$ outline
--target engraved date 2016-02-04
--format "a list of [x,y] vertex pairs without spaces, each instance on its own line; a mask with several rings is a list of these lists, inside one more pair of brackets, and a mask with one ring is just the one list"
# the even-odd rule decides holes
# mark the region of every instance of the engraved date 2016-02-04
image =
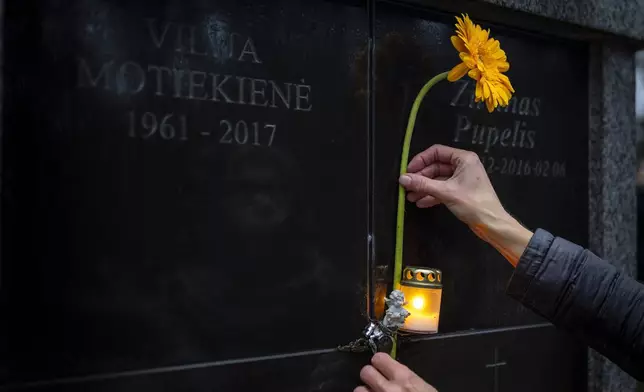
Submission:
[[566,162],[561,162],[545,160],[538,160],[522,159],[503,157],[481,156],[480,159],[489,174],[495,174],[516,176],[525,177],[539,177],[566,178]]
[[[129,110],[128,115],[128,137],[137,139],[148,140],[155,138],[168,141],[187,141],[189,137],[188,121],[186,115],[171,113],[159,114],[148,112],[141,114]],[[219,121],[219,125],[216,130],[209,128],[204,129],[196,134],[202,137],[211,137],[216,135],[220,144],[249,145],[261,147],[271,147],[275,141],[277,125],[268,123],[248,122],[244,120],[234,121],[224,119]]]

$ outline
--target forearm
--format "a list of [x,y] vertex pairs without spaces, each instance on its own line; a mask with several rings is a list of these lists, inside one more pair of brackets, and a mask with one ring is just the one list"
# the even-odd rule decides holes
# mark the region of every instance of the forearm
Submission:
[[556,238],[544,230],[537,230],[520,260],[508,286],[507,293],[527,307],[549,320],[554,324],[573,333],[587,344],[599,351],[632,375],[640,380],[644,379],[644,286],[622,273],[616,268],[584,248],[560,238]]
[[508,214],[504,214],[501,216],[491,213],[483,213],[479,223],[471,227],[472,231],[478,236],[496,249],[515,267],[519,261],[530,241],[533,235],[531,231],[522,226],[518,221]]

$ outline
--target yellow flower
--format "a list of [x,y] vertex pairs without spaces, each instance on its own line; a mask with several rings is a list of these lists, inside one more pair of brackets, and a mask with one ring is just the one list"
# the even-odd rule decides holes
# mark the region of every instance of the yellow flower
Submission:
[[498,106],[507,106],[514,90],[508,77],[504,73],[510,68],[505,52],[501,50],[499,41],[489,37],[490,32],[473,23],[467,14],[462,14],[463,18],[456,17],[457,21],[456,28],[456,36],[451,37],[452,44],[460,52],[459,56],[462,62],[453,68],[448,75],[448,80],[452,82],[458,80],[467,74],[476,82],[475,98],[476,102],[485,101],[487,109],[490,113]]

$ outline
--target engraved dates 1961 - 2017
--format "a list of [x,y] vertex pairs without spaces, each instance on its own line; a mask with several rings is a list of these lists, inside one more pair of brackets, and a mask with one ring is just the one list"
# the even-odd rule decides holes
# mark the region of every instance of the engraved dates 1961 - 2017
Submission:
[[[182,114],[145,112],[141,114],[134,111],[129,111],[127,116],[128,124],[128,137],[146,140],[157,138],[163,140],[187,141],[190,137],[187,117]],[[198,132],[195,136],[206,137],[215,136],[220,144],[249,145],[261,147],[271,147],[274,143],[278,125],[258,122],[248,122],[244,120],[234,121],[223,119],[214,127],[208,126]]]

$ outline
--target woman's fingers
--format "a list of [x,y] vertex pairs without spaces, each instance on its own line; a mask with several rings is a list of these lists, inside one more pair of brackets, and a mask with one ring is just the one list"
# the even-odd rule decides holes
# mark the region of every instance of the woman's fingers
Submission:
[[412,203],[415,203],[421,199],[426,196],[426,194],[417,192],[409,192],[407,195],[407,200]]
[[442,203],[436,198],[432,196],[425,196],[419,200],[415,203],[418,208],[430,208],[440,204]]
[[374,392],[387,392],[391,390],[391,384],[374,366],[368,365],[361,370],[360,375],[361,380],[365,383],[370,390]]
[[409,376],[411,372],[408,368],[392,358],[392,357],[384,353],[376,353],[372,358],[371,362],[374,367],[389,380],[393,381],[396,380],[400,380],[404,379]]
[[440,145],[434,145],[413,157],[408,166],[408,172],[414,173],[419,171],[435,162],[454,165],[466,151],[457,149],[451,147]]
[[454,166],[450,164],[440,163],[433,163],[421,170],[417,173],[433,179],[440,179],[438,178],[446,179],[450,178],[454,172]]
[[433,387],[425,382],[407,367],[398,362],[385,353],[376,353],[371,360],[372,365],[365,366],[360,373],[360,377],[367,385],[356,388],[353,392],[438,392]]
[[[418,207],[423,208],[427,208],[436,204],[440,204],[440,201],[433,196],[429,195],[424,192],[420,192],[410,191],[407,195],[407,200],[412,203],[418,203],[422,199],[426,199],[422,204],[421,203],[422,207],[417,204]],[[448,179],[450,177],[438,177],[435,179],[443,181]]]

